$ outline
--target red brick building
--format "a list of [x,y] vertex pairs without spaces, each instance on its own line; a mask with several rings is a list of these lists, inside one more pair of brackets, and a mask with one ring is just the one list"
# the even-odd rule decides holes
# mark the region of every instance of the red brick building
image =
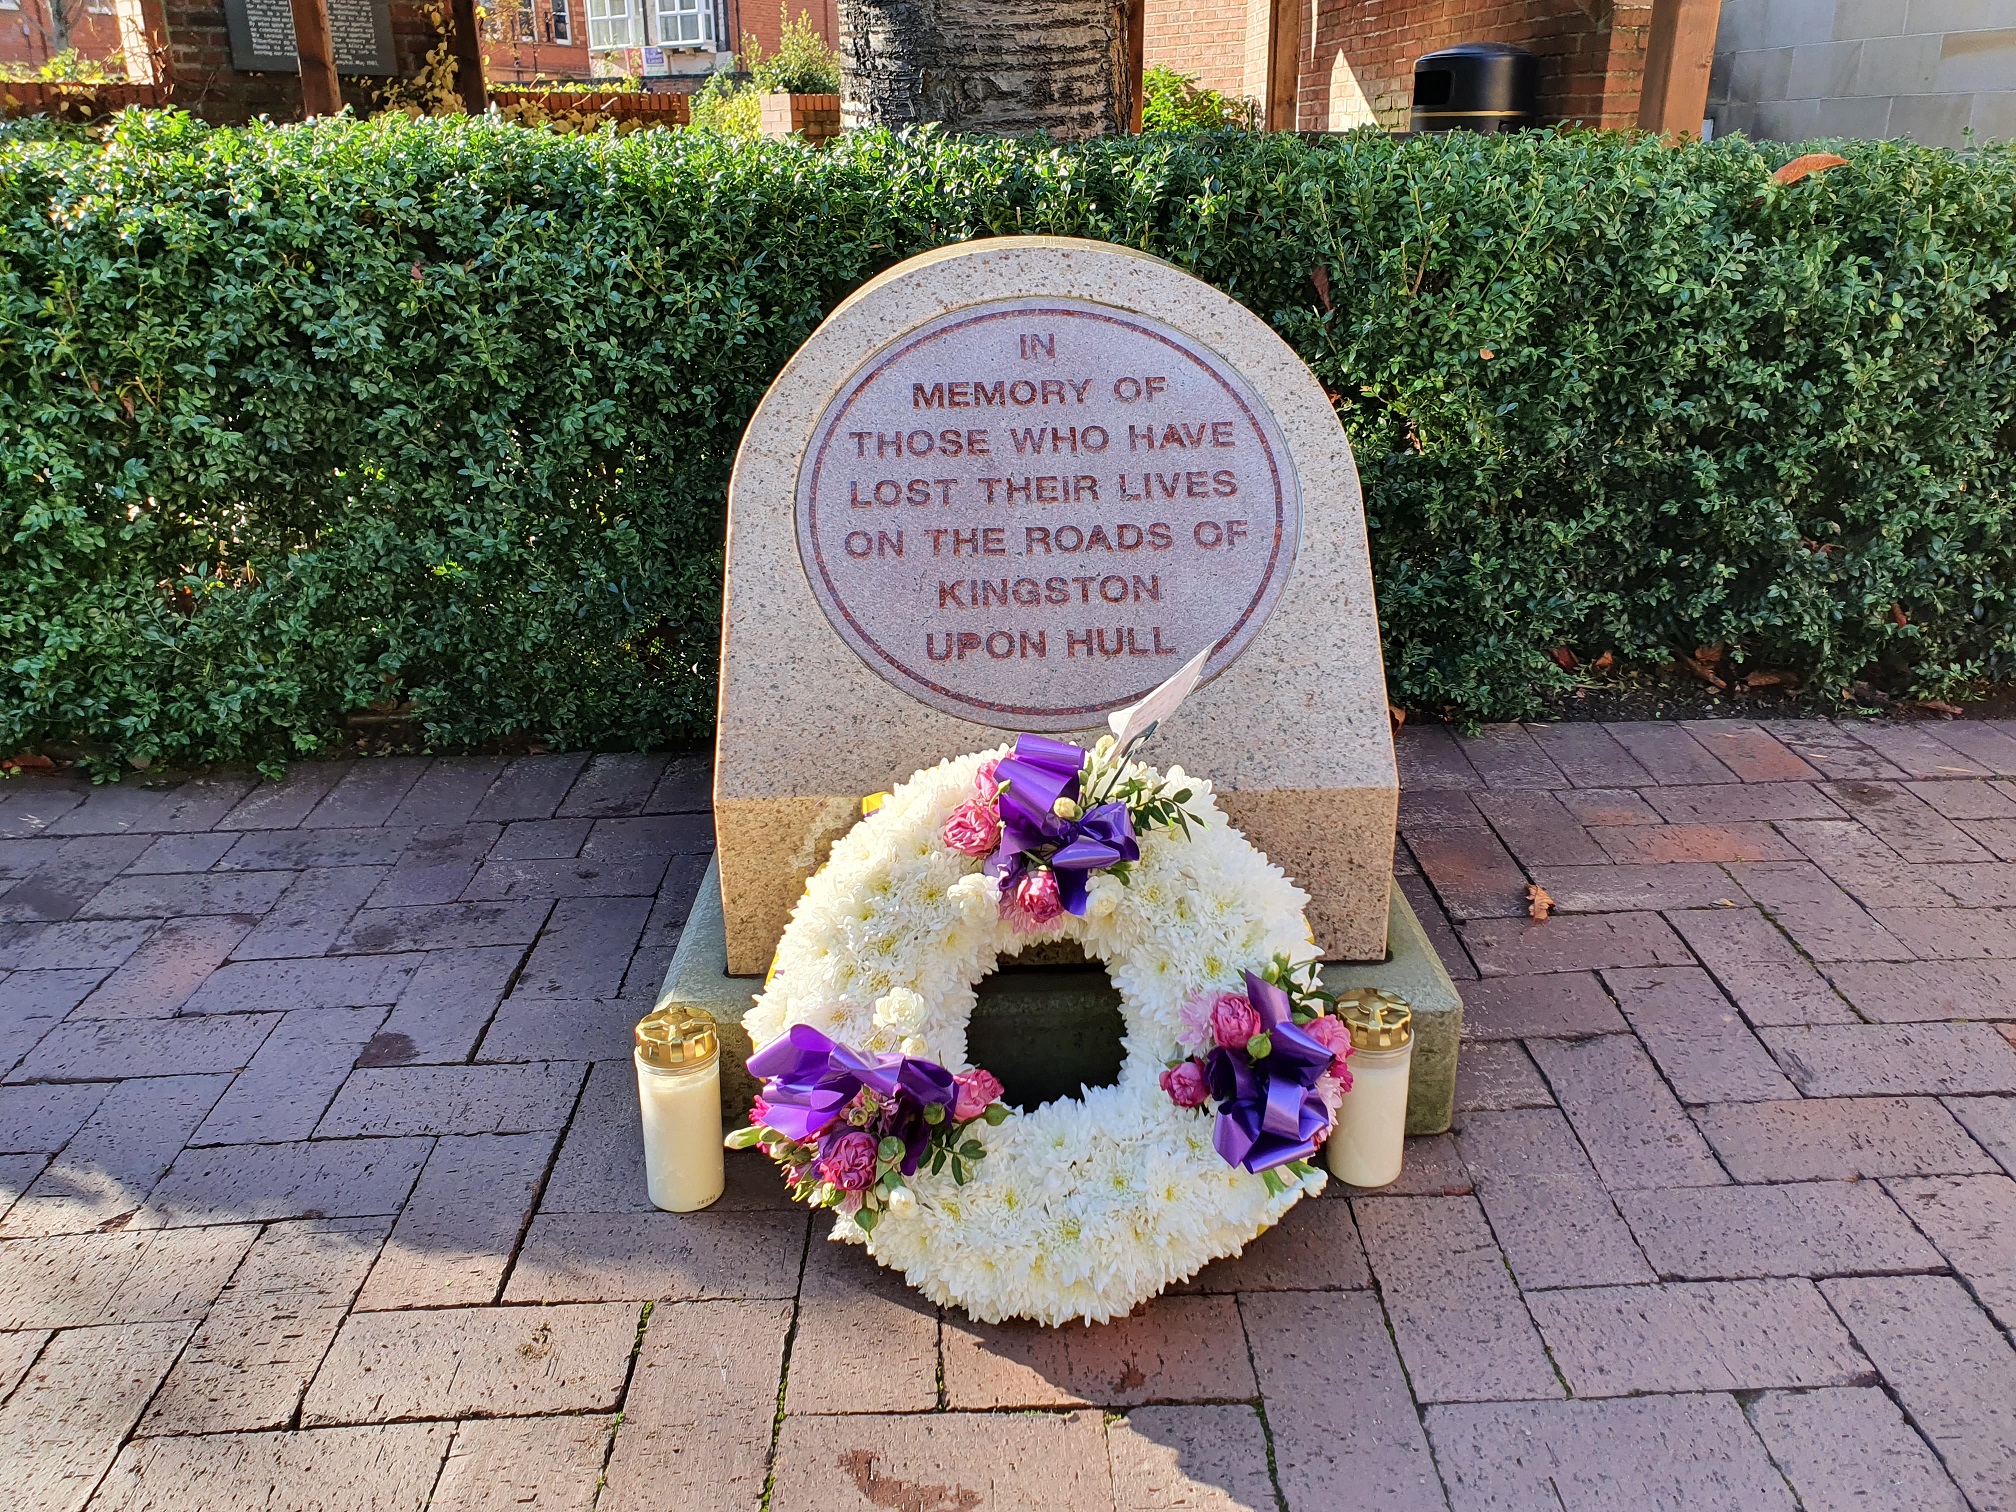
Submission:
[[[1338,130],[1369,123],[1404,129],[1408,119],[1414,61],[1422,55],[1458,42],[1504,42],[1521,46],[1540,56],[1542,117],[1617,128],[1636,125],[1652,5],[1621,0],[1300,0],[1296,32],[1296,129]],[[1227,94],[1260,100],[1268,98],[1269,38],[1279,0],[1148,0],[1145,61],[1176,68]]]
[[118,21],[113,0],[0,0],[0,65],[22,65],[36,70],[70,47],[84,57],[110,63],[122,58]]
[[496,85],[589,77],[591,70],[588,42],[587,0],[487,0],[483,47],[487,82]]

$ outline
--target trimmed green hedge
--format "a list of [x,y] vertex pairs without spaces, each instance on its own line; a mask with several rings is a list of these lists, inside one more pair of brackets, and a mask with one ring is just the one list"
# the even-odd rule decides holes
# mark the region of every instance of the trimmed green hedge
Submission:
[[154,761],[274,757],[322,748],[350,710],[409,705],[441,746],[530,734],[564,745],[631,745],[703,733],[711,723],[722,492],[741,425],[788,354],[851,287],[915,250],[979,235],[1051,231],[1146,247],[1230,292],[1272,323],[1334,392],[1364,473],[1392,687],[1410,707],[1514,717],[1567,680],[1551,650],[1657,659],[1705,643],[1832,690],[1859,676],[1933,695],[2016,673],[2016,295],[2016,152],[1849,145],[1850,165],[1783,187],[1769,175],[1792,151],[1734,140],[1684,148],[1593,133],[1412,139],[1162,135],[1076,147],[865,135],[823,153],[677,131],[577,138],[464,119],[210,130],[175,114],[128,114],[104,143],[27,130],[0,135],[0,451],[7,530],[0,548],[0,753],[50,741]]

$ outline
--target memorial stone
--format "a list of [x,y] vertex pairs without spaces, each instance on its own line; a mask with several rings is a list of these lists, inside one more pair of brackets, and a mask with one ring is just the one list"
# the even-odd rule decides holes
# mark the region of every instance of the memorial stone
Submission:
[[[234,71],[298,73],[295,32],[290,0],[223,0]],[[335,64],[340,74],[389,76],[397,71],[389,0],[327,0]]]
[[[1312,896],[1307,915],[1326,962],[1329,987],[1390,986],[1415,1005],[1417,1030],[1409,1132],[1437,1132],[1449,1123],[1461,1002],[1391,877],[1398,789],[1358,475],[1329,396],[1292,350],[1242,305],[1164,261],[1105,243],[1033,236],[972,242],[911,257],[840,303],[776,378],[745,432],[730,486],[715,789],[717,851],[660,997],[710,1011],[723,1023],[723,1098],[738,1121],[751,1095],[740,1023],[806,881],[861,812],[861,800],[940,760],[1040,731],[1091,744],[1110,711],[1135,701],[1208,646],[1207,678],[1154,740],[1147,759],[1210,777],[1224,813]],[[971,1033],[1027,1105],[1111,1079],[1120,1029],[1116,996],[1100,972],[1083,965],[1006,966],[981,985]]]

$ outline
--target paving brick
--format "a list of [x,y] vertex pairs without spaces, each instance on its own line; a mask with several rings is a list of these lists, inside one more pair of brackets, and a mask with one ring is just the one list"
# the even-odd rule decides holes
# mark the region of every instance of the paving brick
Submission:
[[1991,1172],[1995,1165],[1938,1101],[1928,1098],[1817,1098],[1772,1102],[1736,1103],[1700,1109],[1694,1116],[1725,1167],[1741,1182],[1785,1182],[1926,1174]]
[[542,1200],[542,1213],[651,1213],[640,1139],[634,1135],[641,1119],[634,1069],[626,1060],[595,1063]]
[[1004,1418],[959,1415],[819,1417],[786,1420],[778,1446],[773,1507],[778,1512],[837,1512],[911,1506],[972,1512],[1070,1512],[1111,1505],[1111,1485],[1103,1423],[1095,1412]]
[[281,781],[261,781],[218,822],[218,829],[225,831],[288,830],[301,823],[348,769],[345,763],[333,761],[308,761],[291,763]]
[[1795,782],[1753,786],[1716,786],[1655,788],[1642,790],[1639,795],[1668,823],[1725,825],[1796,820],[1839,820],[1848,816],[1816,785]]
[[1915,796],[1905,785],[1880,782],[1846,782],[1827,785],[1822,791],[1906,861],[1926,863],[1965,863],[1991,860],[1990,854],[1947,819]]
[[606,753],[593,756],[556,812],[563,816],[609,817],[642,814],[670,760],[665,754]]
[[431,1146],[426,1139],[376,1139],[204,1147],[185,1150],[152,1194],[135,1224],[146,1227],[179,1227],[237,1221],[265,1221],[309,1217],[343,1218],[397,1214]]
[[1496,1237],[1521,1287],[1584,1286],[1651,1281],[1653,1274],[1560,1112],[1552,1109],[1476,1115],[1466,1120],[1458,1143]]
[[59,1150],[88,1119],[114,1083],[65,1083],[0,1087],[0,1153],[34,1152],[53,1153]]
[[1396,880],[1439,958],[1452,978],[1460,981],[1475,982],[1478,973],[1448,917],[1424,880],[1418,876],[1398,876]]
[[10,886],[0,883],[0,921],[53,921],[68,919],[150,847],[151,841],[143,836],[90,836],[58,842],[37,842],[38,860],[21,881]]
[[1904,770],[1829,721],[1809,719],[1780,719],[1762,722],[1766,728],[1812,766],[1834,780],[1854,779],[1887,780],[1908,775]]
[[1915,1423],[1941,1457],[1944,1467],[1978,1512],[2006,1512],[2016,1505],[2016,1351],[1954,1279],[1942,1276],[1848,1278],[1823,1282],[1820,1288]]
[[1483,784],[1452,732],[1441,726],[1408,724],[1395,734],[1395,752],[1403,791],[1420,791],[1434,789],[1478,789]]
[[1212,1294],[1272,1291],[1309,1291],[1362,1288],[1371,1285],[1371,1277],[1349,1204],[1340,1197],[1350,1189],[1333,1179],[1324,1197],[1299,1201],[1278,1223],[1248,1243],[1242,1254],[1209,1263],[1191,1281],[1171,1290]]
[[651,909],[650,897],[564,898],[555,905],[550,920],[534,948],[513,990],[517,996],[563,999],[614,997],[622,994],[625,972]]
[[43,1512],[82,1508],[190,1332],[188,1323],[161,1322],[69,1330],[54,1337],[0,1414],[0,1478],[15,1506]]
[[218,872],[120,877],[92,896],[78,913],[84,919],[170,918],[193,915],[259,915],[269,910],[294,880],[293,872]]
[[0,1155],[0,1218],[7,1213],[40,1175],[50,1158],[41,1152],[20,1152]]
[[1809,1097],[1912,1095],[1959,1095],[2016,1092],[2016,1051],[1987,1023],[1950,1023],[1905,1025],[1853,1025],[1763,1029],[1759,1034],[1801,1093]]
[[1667,919],[1753,1025],[1772,1025],[1857,1022],[1855,1015],[1816,968],[1803,957],[1769,919],[1755,908],[1676,910]]
[[456,757],[437,759],[407,793],[388,817],[386,823],[439,826],[466,824],[505,765],[500,757]]
[[12,1236],[84,1232],[132,1217],[228,1084],[228,1077],[214,1075],[143,1078],[122,1082],[104,1093],[93,1113],[0,1223],[0,1234]]
[[356,1304],[361,1311],[428,1306],[472,1306],[493,1303],[532,1208],[557,1139],[552,1134],[450,1136],[437,1141]]
[[93,1504],[110,1512],[245,1512],[249,1509],[297,1509],[306,1512],[418,1512],[426,1506],[453,1428],[440,1422],[397,1425],[136,1440],[124,1448]]
[[1557,793],[1554,798],[1576,822],[1590,828],[1631,825],[1658,825],[1664,822],[1660,814],[1651,808],[1638,793],[1630,790],[1591,789]]
[[2016,861],[2016,820],[1982,820],[1965,822],[1961,826],[1970,837],[1976,840],[2003,862]]
[[422,960],[381,1031],[385,1043],[362,1064],[461,1063],[471,1055],[525,956],[522,945],[430,952]]
[[1146,1406],[1107,1421],[1107,1436],[1116,1512],[1237,1512],[1274,1506],[1275,1495],[1269,1472],[1267,1436],[1253,1407],[1245,1405],[1229,1406]]
[[1516,857],[1529,866],[1571,866],[1603,863],[1608,857],[1579,820],[1563,808],[1560,796],[1552,793],[1484,793],[1474,794],[1474,803]]
[[789,1298],[797,1292],[808,1222],[804,1213],[743,1213],[574,1215],[542,1212],[533,1220],[505,1289],[506,1302],[756,1299]]
[[645,807],[646,814],[689,813],[710,813],[712,798],[712,750],[710,745],[673,755]]
[[1942,885],[1954,872],[1974,869],[1950,865],[1915,864],[1901,857],[1860,823],[1849,821],[1807,821],[1779,825],[1800,852],[1867,907],[1911,905],[1949,907],[1957,900],[1955,894]]
[[584,753],[525,756],[511,762],[493,783],[468,817],[481,821],[550,818],[588,760]]
[[1650,784],[1657,779],[1616,739],[1606,725],[1592,722],[1566,722],[1562,723],[1528,725],[1528,731],[1548,757],[1576,787],[1614,788]]
[[[657,1512],[667,1507],[713,1512],[753,1508],[764,1498],[787,1335],[793,1311],[789,1301],[658,1304],[645,1330],[598,1508],[603,1512]],[[780,1510],[789,1504],[780,1498],[771,1503]]]
[[2016,909],[1937,907],[1877,907],[1871,912],[1881,925],[1919,957],[1930,959],[1992,958],[2005,961],[2016,959]]
[[346,866],[303,871],[254,932],[235,949],[234,958],[239,960],[321,956],[345,933],[345,927],[386,875],[385,867]]
[[1604,1287],[1565,1291],[1529,1292],[1527,1300],[1556,1364],[1579,1399],[1660,1392],[1749,1390],[1771,1387],[1811,1387],[1872,1384],[1875,1375],[1810,1280],[1783,1279]]
[[37,1329],[0,1334],[0,1402],[10,1394],[23,1378],[51,1336],[51,1330]]
[[389,866],[397,862],[415,833],[409,829],[363,828],[280,830],[243,834],[216,865],[218,870],[295,870],[365,866]]
[[[2016,864],[1995,862],[1987,864],[1926,866],[1917,869],[1936,879],[1938,890],[1953,901],[1970,908],[1994,907],[2005,908],[2016,904]],[[1945,900],[1926,897],[1911,899],[1898,897],[1886,900],[1892,902],[1917,902],[1934,906]]]
[[638,1309],[627,1302],[536,1308],[480,1308],[353,1314],[346,1320],[308,1390],[300,1419],[305,1426],[463,1416],[515,1416],[610,1411],[622,1395],[638,1324]]
[[1241,1305],[1261,1393],[1266,1403],[1279,1483],[1290,1512],[1321,1512],[1336,1505],[1337,1487],[1348,1484],[1358,1505],[1383,1509],[1442,1509],[1446,1504],[1411,1395],[1377,1298],[1364,1292],[1320,1294],[1273,1293],[1242,1298]]
[[709,860],[704,855],[674,856],[663,880],[625,974],[623,992],[625,996],[657,998]]
[[1355,1203],[1359,1225],[1418,1402],[1495,1400],[1560,1396],[1560,1386],[1477,1201],[1467,1197],[1367,1197]]
[[1682,1509],[1692,1512],[1793,1512],[1795,1501],[1731,1396],[1697,1394],[1626,1399],[1434,1407],[1423,1415],[1454,1509]]
[[[1694,824],[1614,826],[1597,832],[1605,858],[1618,862],[1661,865],[1798,860],[1802,853],[1767,823],[1719,825]],[[1723,896],[1730,889],[1724,877]]]
[[1528,1045],[1606,1186],[1611,1191],[1679,1185],[1711,1185],[1727,1179],[1638,1041],[1628,1036],[1608,1036],[1578,1042],[1542,1039]]
[[1235,1300],[1229,1296],[1163,1296],[1146,1303],[1124,1318],[1091,1327],[1053,1328],[1023,1321],[985,1325],[949,1314],[944,1323],[944,1380],[947,1405],[954,1409],[1006,1409],[1087,1405],[1128,1406],[1152,1402],[1245,1401],[1256,1396],[1256,1385]]
[[397,1001],[425,956],[414,954],[401,956],[293,958],[226,963],[210,975],[182,1007],[183,1015],[244,1013],[275,1009],[298,1010],[388,1006]]
[[1684,721],[1682,727],[1714,758],[1733,772],[1742,782],[1759,784],[1806,780],[1817,777],[1820,773],[1763,728],[1748,722],[1717,720]]
[[[62,846],[72,843],[47,837],[29,838],[0,838],[0,879],[21,879],[47,871]],[[4,813],[6,798],[0,795],[0,813]]]
[[1474,735],[1458,735],[1458,742],[1468,759],[1490,789],[1555,789],[1573,786],[1539,747],[1526,727],[1516,724],[1486,724]]
[[273,1143],[308,1139],[329,1103],[343,1085],[358,1054],[384,1019],[386,1010],[375,1008],[301,1009],[288,1012],[210,1112],[190,1142],[197,1144]]
[[368,901],[373,909],[448,903],[458,901],[503,832],[499,824],[429,825],[419,830]]
[[1962,751],[1940,738],[1940,729],[1887,720],[1841,720],[1836,727],[1896,767],[1916,778],[1982,777],[1995,775],[1993,770],[1967,757]]
[[1464,1045],[1459,1057],[1454,1109],[1460,1115],[1472,1112],[1551,1107],[1554,1099],[1527,1052],[1517,1044],[1478,1042]]
[[[939,1320],[937,1308],[906,1284],[901,1274],[881,1267],[857,1245],[818,1242],[809,1247],[800,1294],[784,1410],[790,1414],[931,1411],[939,1406]],[[976,1373],[969,1361],[964,1374],[985,1384],[1029,1373],[1018,1357],[1011,1362],[987,1359]],[[861,1341],[875,1339],[873,1370],[862,1370]],[[947,1386],[952,1379],[948,1360]]]
[[0,1241],[0,1330],[72,1327],[201,1319],[224,1286],[258,1233],[255,1226],[242,1225],[176,1232],[122,1231]]
[[580,1001],[515,997],[504,1000],[485,1032],[476,1058],[480,1062],[538,1061],[543,1060],[585,1061],[627,1059],[633,1047],[632,1031],[637,1020],[652,1010],[653,997]]
[[1888,1180],[1885,1185],[1892,1197],[1941,1253],[2005,1330],[2016,1331],[2016,1180],[1999,1174],[1953,1175]]
[[1944,1098],[1943,1103],[1975,1140],[2011,1174],[2016,1176],[2016,1097],[1982,1097]]
[[276,1224],[262,1232],[151,1402],[137,1432],[142,1436],[249,1431],[287,1427],[376,1254],[387,1225],[381,1220]]
[[147,920],[72,920],[56,923],[27,923],[0,926],[0,971],[60,973],[94,970],[101,974],[121,964],[153,930],[155,924]]
[[62,1023],[43,1037],[10,1076],[9,1080],[103,1080],[130,1077],[157,1077],[240,1070],[248,1063],[280,1015],[267,1013],[158,1020],[87,1020]]
[[1863,960],[1909,961],[1917,954],[1810,863],[1762,863],[1731,866],[1732,873],[1742,887],[1809,958],[1822,963]]
[[1767,1100],[1795,1095],[1768,1053],[1704,970],[1688,967],[1605,972],[1604,976],[1625,1015],[1677,1095],[1685,1103],[1694,1104]]
[[1399,826],[1410,850],[1450,915],[1458,920],[1524,914],[1526,875],[1481,816],[1468,794],[1446,792],[1406,795]]
[[547,899],[525,901],[470,903],[360,910],[334,945],[337,953],[362,954],[528,944],[537,937],[553,904]]
[[[1630,754],[1653,782],[1668,785],[1688,785],[1712,783],[1734,783],[1741,780],[1729,767],[1715,757],[1682,726],[1660,721],[1617,721],[1604,724],[1603,729]],[[1637,785],[1632,782],[1619,782],[1619,786]]]
[[357,826],[383,826],[431,765],[429,757],[384,757],[354,762],[337,785],[303,821],[304,828],[336,829]]
[[99,980],[104,973],[94,972],[26,972],[0,973],[0,1075],[13,1068]]
[[510,1512],[529,1507],[541,1512],[591,1512],[615,1428],[615,1419],[600,1414],[576,1417],[469,1420],[456,1425],[455,1437],[429,1506],[430,1512]]
[[514,1065],[364,1069],[353,1071],[316,1129],[317,1137],[324,1139],[364,1136],[505,1134],[564,1129],[583,1083],[580,1066],[564,1063]]
[[1966,1502],[1930,1450],[1883,1391],[1872,1387],[1830,1389],[1799,1393],[1768,1392],[1747,1405],[1749,1421],[1809,1512],[1965,1512]]
[[2016,776],[2016,742],[2004,728],[1998,728],[1990,721],[1956,720],[1939,723],[1935,733],[1938,741],[1967,757],[1979,766],[2000,776]]
[[16,779],[20,785],[0,800],[0,838],[26,838],[44,836],[52,825],[82,802],[92,789],[88,781],[71,778],[44,778]]
[[[507,824],[486,858],[493,863],[577,858],[591,828],[591,820],[581,819],[520,820]],[[473,893],[469,896],[510,896],[508,891]]]
[[174,1015],[251,930],[256,921],[250,916],[169,919],[92,993],[72,1015],[77,1018],[165,1018]]
[[[2016,797],[2011,797],[2000,784],[1974,779],[1919,781],[1902,785],[1902,789],[1946,818],[1957,820],[2016,818]],[[2016,742],[2009,742],[2010,748],[2016,751]]]
[[1618,1193],[1618,1204],[1648,1258],[1662,1278],[1704,1280],[1937,1270],[1942,1262],[1883,1191],[1873,1183],[1815,1182],[1778,1185],[1746,1185]]
[[1608,913],[1638,909],[1677,909],[1706,908],[1729,902],[1740,891],[1719,866],[1677,863],[1534,868],[1535,881],[1553,897],[1556,914]]
[[1628,1032],[1628,1026],[1593,973],[1562,972],[1486,979],[1464,988],[1464,1039],[1485,1041],[1517,1039],[1535,1036],[1579,1037],[1584,1035]]
[[1484,978],[1619,967],[1692,964],[1692,959],[1670,927],[1654,912],[1557,917],[1542,922],[1526,918],[1477,920],[1461,926],[1464,943]]
[[49,827],[52,834],[126,833],[131,832],[159,833],[209,830],[251,790],[252,782],[238,778],[191,778],[169,788],[149,789],[125,783],[94,788],[88,798]]

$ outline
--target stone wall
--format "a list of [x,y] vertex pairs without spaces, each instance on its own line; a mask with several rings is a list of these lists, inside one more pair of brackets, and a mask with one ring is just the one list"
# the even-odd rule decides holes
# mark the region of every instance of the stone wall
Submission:
[[[1650,4],[1603,0],[1313,0],[1303,15],[1296,124],[1302,130],[1340,130],[1367,123],[1404,130],[1410,112],[1414,62],[1424,54],[1460,42],[1509,42],[1540,56],[1542,118],[1616,127],[1635,125]],[[1263,96],[1269,0],[1213,5],[1204,0],[1148,0],[1147,62],[1170,65],[1232,95]]]
[[1759,139],[1798,140],[1819,136],[1902,137],[1933,145],[1960,146],[1970,126],[1978,140],[2016,138],[2016,0],[1723,0],[1708,110],[1718,133],[1741,131]]

